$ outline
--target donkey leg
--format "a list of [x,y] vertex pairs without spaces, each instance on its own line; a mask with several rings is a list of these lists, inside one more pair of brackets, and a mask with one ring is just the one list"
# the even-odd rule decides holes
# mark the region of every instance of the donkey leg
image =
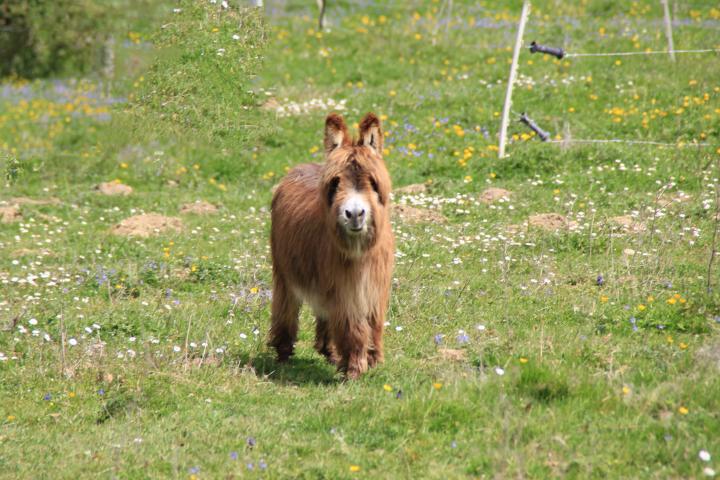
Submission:
[[326,358],[329,363],[336,365],[339,361],[339,359],[332,344],[328,320],[321,317],[316,317],[316,323],[315,350]]
[[356,379],[368,370],[368,361],[367,354],[370,341],[370,328],[367,322],[363,320],[358,320],[354,321],[350,321],[332,322],[334,342],[340,356],[339,370],[343,371],[348,379]]
[[268,345],[276,349],[279,362],[286,362],[294,352],[294,344],[297,340],[298,324],[298,318],[300,306],[300,302],[286,287],[282,279],[275,278],[273,292],[271,326],[269,336]]
[[369,321],[370,327],[371,345],[368,351],[368,363],[369,367],[373,367],[384,361],[383,344],[383,334],[386,310],[386,308],[382,307],[380,312],[371,316]]

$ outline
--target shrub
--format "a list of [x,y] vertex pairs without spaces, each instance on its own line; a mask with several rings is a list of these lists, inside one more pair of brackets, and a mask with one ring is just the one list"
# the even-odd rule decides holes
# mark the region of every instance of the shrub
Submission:
[[7,0],[0,5],[0,77],[15,76],[28,78],[55,75],[86,73],[101,64],[104,45],[107,38],[109,11],[97,2],[86,0]]

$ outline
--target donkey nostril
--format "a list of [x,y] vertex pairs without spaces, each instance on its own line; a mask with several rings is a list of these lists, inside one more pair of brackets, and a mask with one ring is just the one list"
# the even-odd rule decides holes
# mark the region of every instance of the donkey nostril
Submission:
[[348,219],[350,219],[352,217],[352,213],[348,210],[345,210],[345,214]]
[[363,217],[365,215],[365,211],[364,209],[360,211],[358,215],[359,217]]

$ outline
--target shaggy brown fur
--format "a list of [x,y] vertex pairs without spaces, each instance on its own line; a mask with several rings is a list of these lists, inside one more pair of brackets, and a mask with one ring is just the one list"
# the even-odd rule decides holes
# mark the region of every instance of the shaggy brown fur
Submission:
[[271,242],[273,263],[273,282],[272,324],[269,336],[269,345],[275,348],[280,361],[285,361],[292,355],[297,337],[299,309],[303,301],[310,305],[316,317],[316,333],[315,348],[350,378],[356,378],[383,359],[382,333],[388,306],[394,258],[394,241],[389,218],[391,181],[382,157],[383,137],[379,119],[371,112],[361,120],[358,140],[351,139],[342,117],[334,113],[326,118],[325,140],[326,164],[303,164],[292,169],[279,185],[272,200]]

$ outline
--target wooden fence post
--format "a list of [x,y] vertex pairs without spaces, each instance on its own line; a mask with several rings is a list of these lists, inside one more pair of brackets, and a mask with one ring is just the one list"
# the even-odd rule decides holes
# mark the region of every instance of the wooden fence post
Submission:
[[674,45],[673,41],[672,24],[672,20],[669,11],[669,6],[667,0],[661,0],[662,6],[663,4],[664,16],[665,32],[668,44],[668,52],[672,61],[675,62]]
[[513,53],[513,57],[507,87],[505,101],[502,116],[499,143],[499,158],[505,157],[505,150],[507,139],[507,131],[509,122],[509,118],[512,102],[512,92],[514,84],[516,80],[518,63],[520,50],[522,47],[524,31],[529,15],[531,6],[529,0],[525,0],[523,5]]
[[326,8],[326,0],[317,0],[317,3],[320,11],[319,13],[318,24],[318,28],[321,32],[324,28],[324,19]]

